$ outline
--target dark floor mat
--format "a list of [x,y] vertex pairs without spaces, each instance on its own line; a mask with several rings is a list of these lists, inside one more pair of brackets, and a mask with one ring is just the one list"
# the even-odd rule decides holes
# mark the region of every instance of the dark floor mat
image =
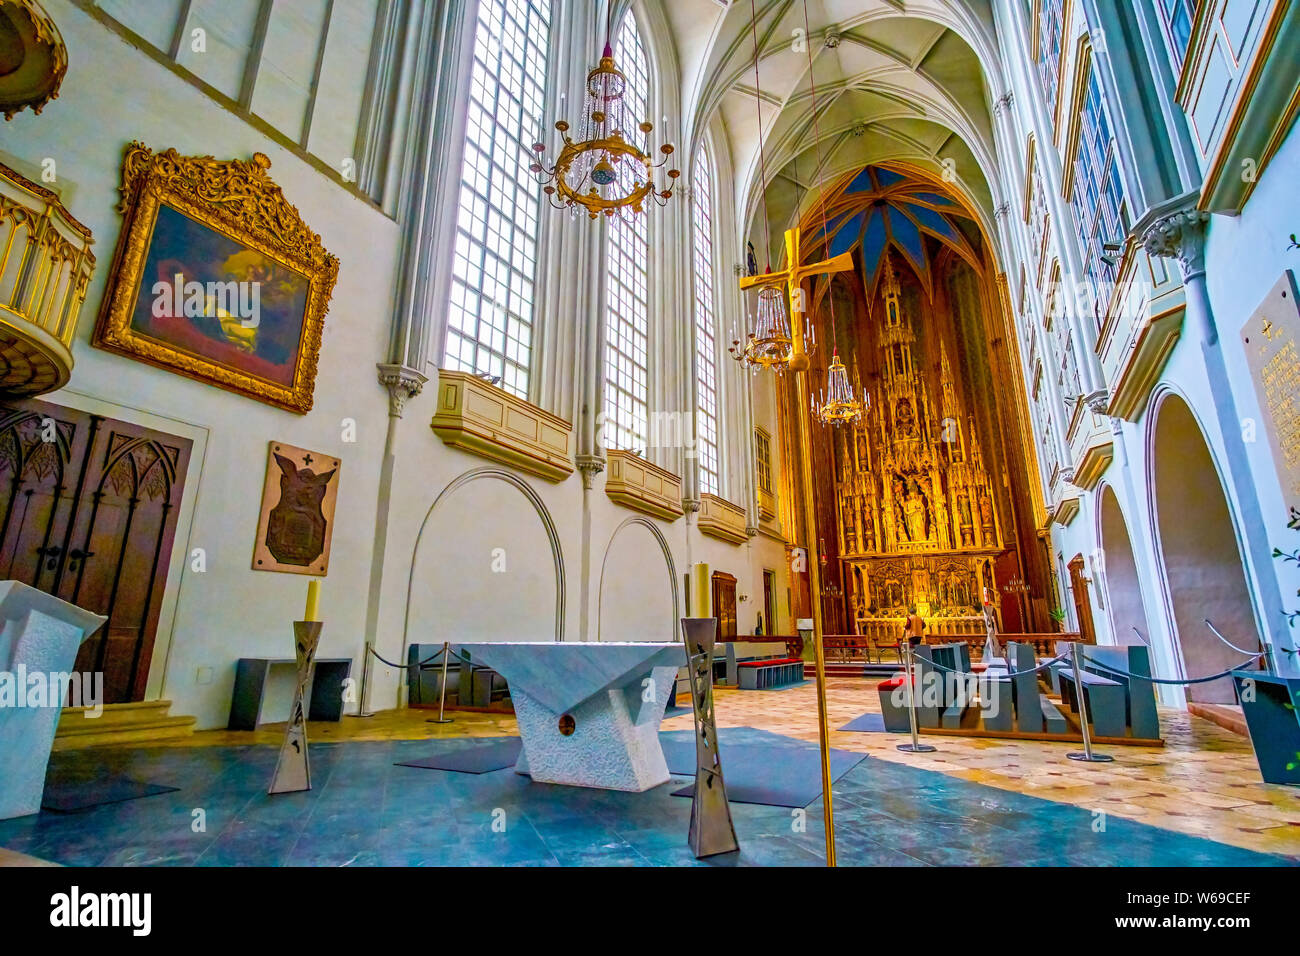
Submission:
[[98,806],[123,802],[140,798],[178,791],[177,787],[145,783],[125,778],[106,778],[80,779],[47,779],[42,799],[42,809],[60,813],[74,813],[89,810]]
[[491,772],[515,766],[521,750],[521,739],[516,737],[467,739],[432,756],[418,760],[398,762],[399,766],[478,774]]
[[[821,772],[820,751],[818,745],[750,728],[721,728],[719,732],[721,763],[729,802],[788,807],[805,807],[821,795]],[[661,739],[670,772],[676,775],[695,776],[694,738],[692,732],[662,732]],[[833,748],[830,752],[832,781],[837,779],[864,759],[866,755]],[[694,788],[693,784],[673,792],[673,796],[693,796]]]
[[848,732],[887,733],[882,714],[869,712],[852,720],[838,729],[839,731]]

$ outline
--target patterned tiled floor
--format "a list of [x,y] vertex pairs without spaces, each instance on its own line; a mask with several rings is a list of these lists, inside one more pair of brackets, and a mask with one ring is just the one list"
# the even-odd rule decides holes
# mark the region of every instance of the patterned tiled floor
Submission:
[[[283,727],[251,733],[200,732],[183,746],[110,749],[54,754],[53,767],[87,774],[108,773],[182,787],[180,791],[69,815],[47,813],[0,823],[0,847],[63,863],[93,865],[351,864],[606,865],[692,864],[684,842],[691,801],[670,796],[682,778],[641,795],[537,785],[508,770],[477,776],[393,766],[398,761],[428,755],[428,738],[481,737],[516,733],[513,718],[504,715],[456,713],[452,725],[427,724],[428,711],[410,711],[311,727],[314,790],[269,798],[265,793]],[[832,746],[870,755],[836,782],[833,793],[840,864],[1294,865],[1300,855],[1300,791],[1261,784],[1247,742],[1196,717],[1164,712],[1166,748],[1107,748],[1117,759],[1110,765],[1079,765],[1064,759],[1072,745],[933,737],[938,753],[912,756],[896,751],[900,736],[834,731],[853,717],[877,709],[872,683],[832,678],[828,691]],[[820,799],[802,814],[783,808],[732,804],[742,853],[712,859],[712,865],[817,865],[825,860]],[[727,740],[743,740],[755,728],[807,741],[817,740],[815,689],[813,684],[772,692],[718,691],[716,711]],[[664,721],[665,731],[691,727],[687,714]]]
[[[270,797],[264,792],[276,760],[276,748],[263,746],[102,750],[54,754],[54,766],[63,773],[74,768],[89,777],[110,774],[181,786],[179,791],[70,814],[45,813],[0,823],[0,844],[22,853],[69,865],[695,865],[685,842],[691,801],[670,795],[684,777],[639,795],[536,784],[508,769],[479,776],[394,766],[429,753],[427,740],[392,740],[318,744],[313,749],[313,791]],[[1118,818],[1099,829],[1089,811],[869,757],[845,773],[834,785],[840,865],[891,865],[1270,866],[1290,861]],[[732,804],[741,852],[707,860],[709,865],[819,865],[825,860],[820,798],[802,812],[779,807]],[[724,761],[728,743],[761,742],[764,733],[746,727],[723,730]]]

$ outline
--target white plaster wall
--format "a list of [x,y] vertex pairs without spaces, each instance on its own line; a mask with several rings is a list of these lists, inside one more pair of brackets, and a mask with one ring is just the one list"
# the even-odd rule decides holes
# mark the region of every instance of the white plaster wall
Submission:
[[[1100,489],[1101,501],[1099,509],[1100,538],[1104,556],[1104,578],[1113,642],[1123,645],[1149,641],[1150,629],[1143,600],[1142,587],[1124,515],[1113,489],[1107,486]],[[1140,633],[1141,638],[1132,631],[1135,626]]]
[[599,576],[599,639],[603,641],[672,641],[680,637],[678,617],[686,612],[682,585],[677,584],[678,600],[674,601],[673,577],[659,541],[645,524],[634,522],[619,525],[604,550],[602,566]]
[[[1240,216],[1213,216],[1207,240],[1207,284],[1239,417],[1259,423],[1254,439],[1245,445],[1270,546],[1291,552],[1300,546],[1300,534],[1286,529],[1287,515],[1274,458],[1262,426],[1262,416],[1241,338],[1241,330],[1287,268],[1300,277],[1300,251],[1287,249],[1290,235],[1300,231],[1300,193],[1295,186],[1300,173],[1300,126],[1294,126],[1264,171]],[[1257,572],[1277,579],[1284,607],[1294,610],[1299,605],[1300,569],[1274,561],[1269,568]],[[1292,634],[1283,622],[1270,620],[1269,626],[1281,645],[1295,647]],[[1278,655],[1280,665],[1291,655]]]
[[435,643],[443,641],[549,641],[555,638],[557,572],[548,534],[534,506],[519,489],[493,477],[482,477],[459,486],[441,498],[428,516],[414,554],[407,631],[408,643]]
[[[361,641],[377,478],[387,416],[386,393],[376,384],[373,364],[387,343],[397,236],[396,225],[269,140],[64,0],[51,0],[45,6],[58,24],[70,53],[70,67],[60,95],[39,117],[24,111],[4,126],[0,149],[37,180],[43,158],[55,160],[59,189],[73,214],[94,231],[97,262],[73,350],[76,364],[70,389],[123,408],[119,418],[132,421],[131,409],[141,409],[208,432],[200,478],[187,484],[185,495],[196,497],[189,540],[178,538],[177,548],[206,550],[206,572],[185,571],[168,583],[179,591],[169,659],[152,661],[150,685],[165,667],[160,693],[174,702],[173,713],[196,715],[200,729],[226,725],[236,661],[241,656],[292,657],[291,621],[301,616],[307,578],[250,569],[269,440],[280,440],[339,457],[343,460],[330,571],[323,588],[321,656],[351,656]],[[314,410],[305,417],[89,347],[121,221],[114,209],[123,149],[134,138],[157,150],[175,146],[181,153],[246,158],[261,150],[272,159],[271,175],[342,264],[325,323]],[[340,422],[349,417],[358,423],[356,444],[343,444]],[[199,684],[200,668],[212,668],[211,683]],[[59,392],[43,398],[60,403]],[[160,654],[168,643],[159,635]]]

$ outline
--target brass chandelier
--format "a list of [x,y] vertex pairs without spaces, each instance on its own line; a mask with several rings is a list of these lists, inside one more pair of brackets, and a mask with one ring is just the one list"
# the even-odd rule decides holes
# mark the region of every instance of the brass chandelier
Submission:
[[[744,368],[752,372],[768,370],[781,374],[789,367],[794,350],[794,343],[787,310],[785,290],[776,284],[760,288],[757,298],[757,319],[752,330],[739,334],[733,326],[733,338],[727,352]],[[816,349],[815,334],[810,324],[804,336],[804,352],[811,355]]]
[[871,406],[870,397],[864,387],[860,400],[849,383],[846,369],[839,357],[836,348],[829,368],[826,390],[817,396],[811,397],[811,411],[814,419],[825,425],[836,426],[857,426],[862,423]]
[[649,154],[649,137],[654,125],[630,116],[624,97],[627,86],[626,76],[616,65],[608,39],[600,63],[587,74],[586,101],[580,132],[582,139],[576,142],[567,135],[571,125],[563,118],[555,123],[564,143],[552,166],[543,165],[546,147],[542,142],[534,143],[535,160],[529,167],[543,187],[549,203],[554,209],[584,210],[592,221],[602,215],[630,220],[642,211],[647,200],[664,207],[670,198],[680,170],[668,169],[666,185],[661,190],[654,181],[655,171],[665,166],[676,147],[667,142],[658,148],[662,158],[655,164]]

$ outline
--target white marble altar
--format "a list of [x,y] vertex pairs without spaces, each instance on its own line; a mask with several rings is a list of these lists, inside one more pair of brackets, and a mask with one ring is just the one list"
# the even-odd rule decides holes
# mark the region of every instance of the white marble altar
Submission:
[[679,669],[686,661],[683,643],[608,642],[558,643],[495,642],[457,645],[458,650],[503,675],[509,686],[522,739],[522,750],[515,771],[528,774],[537,782],[639,792],[666,782],[670,777],[657,733]]
[[[0,678],[8,689],[0,698],[0,820],[39,812],[48,762],[63,701],[62,694],[46,693],[46,687],[67,687],[63,677],[72,671],[80,645],[107,620],[17,581],[0,581]],[[27,693],[36,683],[42,687],[39,697]]]

